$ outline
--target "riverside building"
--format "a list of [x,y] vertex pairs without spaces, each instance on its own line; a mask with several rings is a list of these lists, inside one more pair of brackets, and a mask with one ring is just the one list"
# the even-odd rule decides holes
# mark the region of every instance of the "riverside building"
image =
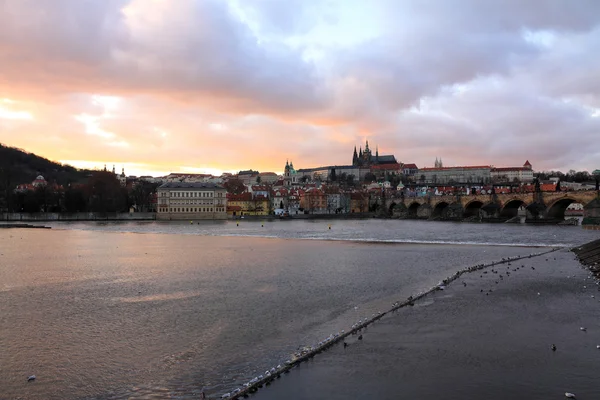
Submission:
[[186,220],[209,219],[227,219],[227,204],[226,189],[219,185],[212,183],[203,183],[169,182],[160,186],[157,190],[158,203],[157,208],[157,219],[162,220]]

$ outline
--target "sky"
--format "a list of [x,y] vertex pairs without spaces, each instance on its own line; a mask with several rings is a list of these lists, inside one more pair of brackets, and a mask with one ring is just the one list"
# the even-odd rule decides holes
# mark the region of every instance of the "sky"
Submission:
[[469,165],[521,166],[528,159],[536,170],[594,170],[600,166],[600,1],[596,0],[53,0],[0,0],[0,142],[58,161],[86,168],[123,167],[128,175],[163,175],[171,172],[214,173],[251,169],[281,173],[288,159],[298,168],[351,164],[352,150],[368,141],[372,149],[420,167],[432,167],[437,156],[446,166]]

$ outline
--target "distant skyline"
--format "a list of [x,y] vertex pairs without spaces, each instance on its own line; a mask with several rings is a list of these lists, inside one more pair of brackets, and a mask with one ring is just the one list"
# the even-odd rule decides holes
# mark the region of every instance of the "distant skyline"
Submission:
[[529,158],[535,170],[592,170],[600,168],[600,54],[600,0],[376,0],[369,2],[354,0],[86,0],[6,0],[0,3],[0,142],[78,167],[120,169],[134,175],[164,175],[170,172],[211,173],[249,169],[281,173],[287,159],[298,168],[350,164],[354,146],[363,146],[366,139],[383,154],[394,154],[399,161],[432,168],[436,157],[442,157],[445,166],[470,165],[520,166]]

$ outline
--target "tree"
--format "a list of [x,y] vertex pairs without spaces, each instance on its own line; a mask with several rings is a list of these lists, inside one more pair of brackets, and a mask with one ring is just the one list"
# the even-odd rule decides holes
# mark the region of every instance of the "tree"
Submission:
[[139,181],[133,188],[129,194],[129,205],[136,205],[139,211],[147,212],[151,208],[152,198],[153,195],[156,191],[158,184],[145,181]]
[[367,183],[371,183],[376,181],[377,179],[375,175],[372,173],[370,172],[366,174],[364,180]]
[[13,180],[13,170],[11,164],[4,159],[2,165],[0,165],[0,211],[5,210],[8,212],[12,211],[11,196]]
[[78,187],[70,187],[65,191],[64,198],[64,207],[66,211],[71,213],[78,212],[84,212],[87,208],[87,203],[85,198],[85,194],[82,188]]
[[334,168],[332,168],[330,173],[329,178],[331,182],[335,182],[337,180],[336,169]]
[[104,171],[97,171],[92,174],[87,187],[89,202],[89,210],[93,212],[121,212],[126,210],[127,204],[127,195],[126,190],[122,188],[119,181],[112,172]]
[[257,176],[256,181],[257,184],[260,184],[261,182],[261,177],[259,176]]
[[355,182],[355,176],[352,174],[348,174],[346,177],[346,182],[348,186],[354,186]]
[[556,185],[555,190],[556,192],[560,192],[561,190],[560,180],[559,180]]

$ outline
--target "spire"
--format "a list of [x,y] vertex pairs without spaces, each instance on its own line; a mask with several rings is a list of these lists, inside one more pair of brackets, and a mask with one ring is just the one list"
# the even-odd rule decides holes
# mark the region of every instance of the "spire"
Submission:
[[107,167],[105,163],[104,165],[104,171],[106,172],[107,171]]
[[356,146],[354,146],[354,150],[353,154],[352,163],[353,166],[356,166],[358,161],[358,157],[357,153]]
[[369,148],[368,140],[366,140],[366,143],[365,152],[368,152]]
[[437,157],[436,157],[434,165],[434,168],[439,168],[439,162]]
[[116,174],[116,171],[115,166],[113,163],[112,173],[115,174]]
[[443,164],[442,159],[440,156],[439,163],[439,168],[443,168]]
[[362,147],[359,147],[359,158],[362,158],[363,154],[362,149]]

